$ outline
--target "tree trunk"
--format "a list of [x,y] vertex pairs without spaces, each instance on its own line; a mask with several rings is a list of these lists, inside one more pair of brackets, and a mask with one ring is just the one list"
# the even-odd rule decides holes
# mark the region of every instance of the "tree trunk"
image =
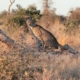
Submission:
[[13,40],[9,37],[1,30],[0,31],[0,41],[4,43],[10,47],[14,45],[14,40]]
[[10,14],[10,9],[12,5],[15,1],[16,0],[11,0],[13,1],[10,0],[10,5],[9,5],[8,9],[8,13],[6,14]]

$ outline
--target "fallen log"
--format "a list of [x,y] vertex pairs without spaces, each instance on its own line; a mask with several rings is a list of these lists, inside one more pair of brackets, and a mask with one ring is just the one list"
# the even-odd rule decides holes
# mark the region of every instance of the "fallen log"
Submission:
[[71,53],[75,54],[79,53],[79,52],[70,47],[67,43],[66,45],[63,46],[63,50],[67,50]]
[[14,45],[14,40],[9,37],[1,30],[0,31],[0,41],[4,43],[10,47]]

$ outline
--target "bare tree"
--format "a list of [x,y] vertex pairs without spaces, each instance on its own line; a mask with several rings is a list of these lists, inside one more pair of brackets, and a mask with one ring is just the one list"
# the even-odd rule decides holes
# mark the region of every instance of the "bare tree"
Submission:
[[6,14],[10,14],[10,9],[12,5],[15,1],[16,0],[10,0],[10,4],[8,8],[8,13]]
[[49,14],[49,10],[51,6],[52,2],[53,4],[52,0],[43,0],[43,8],[44,8],[43,12],[46,16],[47,15]]
[[44,22],[46,27],[47,29],[49,27],[52,20],[52,15],[51,11],[52,13],[51,6],[53,4],[52,0],[44,0],[42,1],[43,9],[43,14],[42,21],[46,21]]

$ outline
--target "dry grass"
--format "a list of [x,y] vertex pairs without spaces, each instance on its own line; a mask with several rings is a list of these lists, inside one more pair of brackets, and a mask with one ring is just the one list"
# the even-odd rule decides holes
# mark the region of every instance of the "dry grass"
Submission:
[[[38,52],[36,48],[33,46],[36,46],[37,47],[35,43],[35,39],[28,33],[24,33],[24,30],[21,26],[21,28],[17,30],[13,33],[7,32],[6,28],[1,28],[4,32],[8,34],[12,39],[14,39],[18,47],[18,48],[14,50],[12,49],[10,50],[5,44],[1,43],[0,44],[0,80],[80,80],[80,54],[72,54],[67,51],[66,51],[62,54],[59,53],[61,52]],[[80,51],[80,35],[77,31],[75,35],[70,35],[64,32],[64,26],[60,24],[56,25],[51,24],[47,29],[53,33],[58,40],[60,44],[65,45],[63,44],[68,44],[70,45],[77,50]],[[75,37],[76,35],[76,39]]]
[[[77,55],[70,54],[69,52],[65,52],[68,54],[54,54],[54,52],[44,53],[46,52],[39,52],[35,51],[37,52],[31,51],[27,52],[27,50],[25,49],[21,49],[23,50],[18,51],[20,50],[11,51],[10,53],[6,54],[7,53],[1,54],[0,55],[0,80],[79,80],[80,78],[80,54],[75,54]],[[17,79],[12,79],[13,77],[15,78],[15,75]]]

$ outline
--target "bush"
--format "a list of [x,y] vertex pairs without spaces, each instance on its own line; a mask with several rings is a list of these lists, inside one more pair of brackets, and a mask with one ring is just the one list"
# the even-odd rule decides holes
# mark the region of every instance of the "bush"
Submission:
[[[9,16],[8,14],[9,17],[7,23],[8,21],[7,25],[8,23],[8,26],[16,27],[17,26],[21,26],[26,24],[25,21],[24,16],[31,16],[35,22],[36,21],[38,20],[42,17],[42,13],[41,15],[40,10],[37,10],[35,6],[30,6],[26,9],[23,8],[19,5],[17,5],[17,10],[14,10],[14,8]],[[13,16],[10,16],[11,15]]]
[[80,20],[80,8],[76,8],[75,10],[71,10],[70,13],[71,20]]
[[[37,10],[35,5],[31,5],[26,9],[23,8],[19,5],[17,5],[18,10],[17,8],[17,10],[13,10],[13,12],[17,14],[15,15],[25,15],[30,16],[36,21],[42,17],[42,13],[41,15],[40,10]],[[16,11],[17,12],[15,12],[15,11]]]
[[12,18],[8,19],[8,23],[9,25],[14,27],[15,26],[19,26],[17,27],[24,25],[25,23],[25,21],[23,17],[21,16],[13,16],[15,17],[10,17]]
[[80,24],[80,20],[73,20],[75,21],[71,21],[67,23],[64,23],[64,24],[66,27],[66,31],[69,32],[69,33],[78,29]]

